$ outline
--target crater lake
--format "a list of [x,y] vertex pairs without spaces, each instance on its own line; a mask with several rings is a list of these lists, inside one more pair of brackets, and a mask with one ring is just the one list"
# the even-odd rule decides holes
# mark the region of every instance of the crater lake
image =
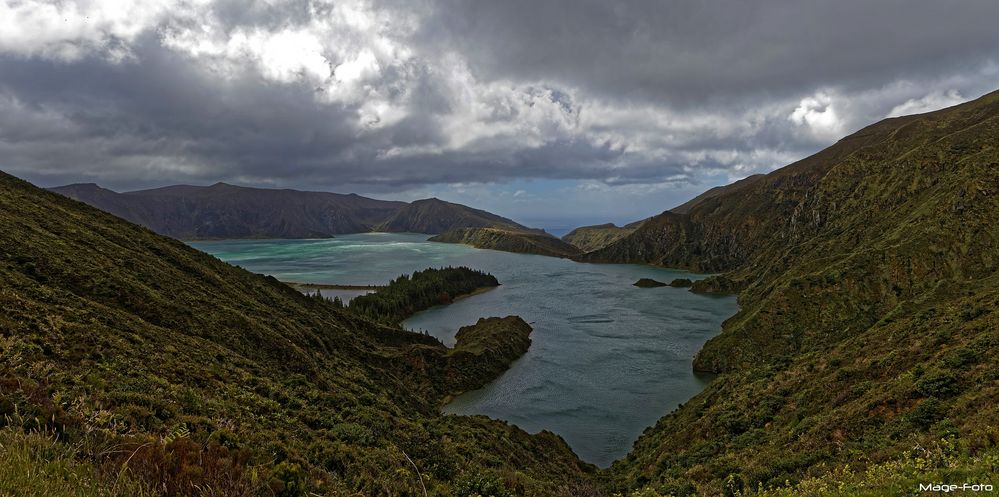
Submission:
[[[632,284],[642,277],[668,282],[675,278],[701,279],[701,275],[643,265],[586,264],[564,259],[477,249],[462,245],[428,242],[429,235],[368,233],[342,236],[331,239],[198,241],[189,244],[225,261],[284,281],[346,285],[383,285],[402,274],[433,267],[465,266],[494,274],[502,285],[494,289],[422,312],[403,322],[404,328],[428,332],[450,346],[459,327],[475,323],[479,317],[519,315],[533,327],[531,348],[505,374],[484,388],[457,396],[443,410],[456,415],[484,415],[513,423],[530,432],[548,430],[561,435],[582,459],[602,467],[625,455],[642,431],[661,417],[702,390],[707,380],[693,372],[690,361],[706,340],[720,332],[721,323],[737,311],[736,298],[693,294],[681,287],[639,288]],[[323,294],[331,298],[337,291],[323,290]],[[358,292],[345,291],[347,299]]]

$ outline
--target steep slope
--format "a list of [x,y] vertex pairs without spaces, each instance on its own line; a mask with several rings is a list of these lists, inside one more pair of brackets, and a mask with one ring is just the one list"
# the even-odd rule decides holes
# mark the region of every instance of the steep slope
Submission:
[[374,227],[371,231],[390,232],[404,232],[438,234],[461,228],[477,228],[481,227],[498,228],[516,231],[536,231],[521,225],[511,220],[482,210],[472,208],[462,205],[431,198],[415,201],[401,208],[385,220]]
[[[587,260],[593,261],[649,263],[711,272],[728,271],[748,264],[754,256],[770,247],[780,249],[811,233],[802,231],[802,227],[811,227],[813,219],[802,219],[795,211],[831,168],[859,153],[868,153],[872,161],[884,154],[903,154],[918,141],[927,141],[932,139],[920,136],[919,131],[908,127],[932,118],[934,114],[888,119],[863,129],[816,154],[767,175],[749,177],[735,188],[721,187],[715,194],[696,199],[695,205],[680,206],[680,211],[667,211],[646,221],[635,233],[588,255]],[[881,147],[886,142],[902,149],[890,151]],[[901,145],[896,138],[914,141]],[[905,134],[897,137],[899,130],[906,130]],[[818,221],[825,219],[820,212]]]
[[364,232],[406,204],[402,202],[381,201],[350,194],[248,188],[219,183],[208,187],[175,186],[119,194],[93,185],[69,185],[52,190],[150,228],[158,233],[180,239],[241,238],[294,238],[329,237],[338,234]]
[[708,190],[685,203],[670,210],[672,212],[680,214],[687,214],[694,208],[709,200],[720,196],[732,194],[745,188],[751,187],[756,181],[763,179],[764,175],[760,174],[755,174],[742,179],[727,185],[715,187]]
[[[456,366],[447,349],[431,337],[382,326],[346,313],[325,300],[307,297],[271,278],[252,274],[172,240],[98,210],[0,173],[0,418],[27,428],[51,429],[78,451],[77,458],[111,482],[123,473],[150,487],[150,494],[198,494],[201,487],[226,495],[305,495],[305,491],[341,495],[421,495],[424,484],[432,495],[473,494],[482,482],[500,484],[526,495],[575,495],[591,492],[587,466],[579,462],[562,440],[548,432],[531,436],[514,427],[482,418],[440,416],[438,405],[455,387],[447,377]],[[472,371],[466,381],[487,381]]]
[[727,273],[713,280],[714,286],[738,289],[741,309],[695,358],[696,368],[724,373],[703,392],[645,433],[627,458],[611,470],[622,487],[646,484],[680,494],[696,488],[707,493],[778,484],[829,470],[823,465],[850,462],[854,468],[891,460],[913,446],[928,447],[942,436],[955,436],[952,449],[972,458],[996,447],[999,418],[999,274],[999,197],[999,92],[934,113],[884,120],[844,139],[824,151],[782,169],[703,198],[685,208],[654,217],[633,234],[584,257],[590,260],[650,263]]
[[574,246],[544,232],[516,230],[486,227],[487,228],[458,228],[430,238],[431,242],[456,243],[469,245],[477,248],[558,257],[572,257],[581,254],[580,250]]
[[604,247],[634,232],[645,220],[619,227],[611,223],[576,228],[562,237],[562,240],[578,248],[583,252],[590,252]]

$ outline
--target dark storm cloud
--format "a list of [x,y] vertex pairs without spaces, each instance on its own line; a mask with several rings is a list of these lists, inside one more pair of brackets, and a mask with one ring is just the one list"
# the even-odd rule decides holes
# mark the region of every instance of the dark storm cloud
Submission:
[[737,177],[777,167],[816,150],[860,126],[892,113],[924,111],[977,96],[997,86],[999,43],[994,27],[999,8],[995,1],[759,2],[436,1],[432,2],[240,2],[224,0],[203,7],[134,3],[125,14],[97,7],[71,30],[35,2],[0,4],[0,14],[21,16],[19,25],[36,30],[0,34],[0,168],[45,184],[87,180],[118,188],[219,181],[338,190],[391,191],[432,184],[494,182],[536,178],[593,181],[609,185],[695,183],[707,175]]
[[710,98],[729,100],[747,95],[807,92],[818,86],[838,84],[861,88],[880,85],[901,77],[918,78],[967,68],[997,54],[999,43],[995,22],[999,6],[994,0],[943,2],[931,0],[763,1],[732,0],[699,2],[644,0],[622,2],[529,0],[478,2],[444,0],[442,8],[435,9],[435,22],[425,24],[421,36],[442,46],[460,46],[475,68],[488,78],[546,78],[575,86],[581,86],[611,97],[659,98],[673,105],[702,105]]

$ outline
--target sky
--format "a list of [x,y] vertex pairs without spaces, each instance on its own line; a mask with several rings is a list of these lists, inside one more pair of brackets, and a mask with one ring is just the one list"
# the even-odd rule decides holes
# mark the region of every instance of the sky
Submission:
[[818,151],[846,135],[883,118],[940,109],[999,89],[999,3],[994,0],[707,0],[503,0],[259,0],[0,0],[0,169],[45,187],[87,181],[120,191],[183,183],[205,185],[223,181],[239,185],[359,193],[379,198],[409,200],[434,196],[495,212],[534,226],[557,228],[604,222],[624,223],[662,212],[709,188],[780,167]]

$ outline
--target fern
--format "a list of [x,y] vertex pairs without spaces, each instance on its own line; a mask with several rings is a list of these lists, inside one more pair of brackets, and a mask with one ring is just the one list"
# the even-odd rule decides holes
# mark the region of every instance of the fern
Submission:
[[162,441],[163,445],[169,445],[175,441],[182,439],[188,438],[190,435],[190,431],[187,426],[182,422],[181,424],[175,427],[167,434],[163,436]]

